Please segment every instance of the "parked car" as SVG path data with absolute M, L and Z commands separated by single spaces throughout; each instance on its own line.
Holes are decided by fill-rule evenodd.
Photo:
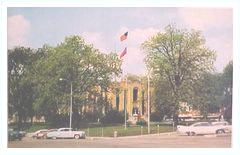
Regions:
M 18 131 L 15 130 L 14 132 L 14 130 L 10 128 L 9 130 L 8 128 L 8 140 L 11 141 L 18 140 L 22 140 L 22 134 Z
M 23 138 L 24 137 L 25 137 L 27 133 L 28 132 L 23 131 L 19 131 L 19 132 Z
M 165 118 L 163 121 L 164 124 L 173 124 L 173 119 L 171 118 Z
M 55 131 L 57 131 L 57 129 L 42 129 L 40 130 L 39 130 L 33 133 L 32 138 L 38 139 L 42 139 L 47 138 L 47 133 Z
M 195 123 L 189 126 L 183 126 L 181 125 L 177 126 L 177 132 L 181 134 L 186 134 L 190 136 L 190 135 L 193 136 L 199 134 L 220 134 L 225 133 L 225 132 L 227 129 L 227 127 L 222 125 L 218 125 L 213 123 L 207 122 L 197 122 L 199 123 Z
M 212 122 L 212 125 L 215 126 L 222 126 L 222 128 L 223 128 L 225 133 L 228 132 L 232 132 L 232 125 L 231 125 L 226 121 L 219 121 L 217 122 Z
M 32 138 L 36 139 L 43 138 L 44 133 L 47 133 L 47 129 L 42 129 L 40 130 L 39 130 L 33 133 Z
M 60 128 L 56 131 L 55 131 L 47 133 L 47 138 L 55 139 L 60 138 L 70 138 L 81 139 L 79 138 L 85 139 L 86 137 L 86 135 L 84 131 L 73 131 L 72 128 Z

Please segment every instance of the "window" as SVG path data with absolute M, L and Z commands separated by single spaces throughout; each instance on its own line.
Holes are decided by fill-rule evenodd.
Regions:
M 70 129 L 64 129 L 61 131 L 70 131 Z
M 138 88 L 135 87 L 133 90 L 133 102 L 137 101 L 138 97 Z
M 117 87 L 116 92 L 116 109 L 119 110 L 120 97 L 119 96 L 120 91 Z
M 116 109 L 119 110 L 119 105 L 120 99 L 118 94 L 116 97 Z
M 210 124 L 208 123 L 200 123 L 195 125 L 194 126 L 194 127 L 205 126 L 210 126 Z
M 144 115 L 144 109 L 145 111 L 144 106 L 145 103 L 144 98 L 144 93 L 145 93 L 143 89 L 142 92 L 142 115 Z
M 220 126 L 221 125 L 226 126 L 228 124 L 224 122 L 218 122 L 216 123 L 212 123 L 213 126 Z

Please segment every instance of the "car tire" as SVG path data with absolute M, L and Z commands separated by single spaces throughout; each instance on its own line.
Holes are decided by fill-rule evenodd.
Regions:
M 53 135 L 52 139 L 55 140 L 58 138 L 54 136 Z
M 46 139 L 47 139 L 47 135 L 45 135 L 41 138 Z
M 82 135 L 81 135 L 80 139 L 86 139 L 86 135 L 84 134 Z
M 80 139 L 80 135 L 76 134 L 78 135 L 74 135 L 75 140 L 76 139 Z
M 190 136 L 195 136 L 197 134 L 194 132 L 190 132 Z
M 226 132 L 222 129 L 220 129 L 216 131 L 216 134 L 222 134 Z

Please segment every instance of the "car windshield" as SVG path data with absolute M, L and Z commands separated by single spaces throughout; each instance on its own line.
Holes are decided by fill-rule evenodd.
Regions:
M 60 131 L 72 131 L 69 129 L 63 129 Z
M 214 122 L 216 123 L 211 123 L 215 126 L 222 125 L 227 125 L 227 123 L 225 122 L 216 122 L 218 123 Z
M 196 127 L 201 126 L 210 126 L 210 124 L 206 122 L 201 123 L 193 124 L 192 126 Z

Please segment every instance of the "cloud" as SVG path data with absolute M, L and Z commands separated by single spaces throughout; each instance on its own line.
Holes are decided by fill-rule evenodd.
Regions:
M 119 43 L 119 51 L 121 51 L 126 47 L 128 47 L 127 54 L 124 56 L 123 61 L 123 73 L 125 74 L 129 73 L 136 74 L 142 74 L 146 73 L 146 66 L 144 62 L 144 59 L 146 55 L 140 48 L 141 44 L 155 34 L 161 30 L 151 27 L 143 28 L 129 29 L 126 27 L 122 27 L 117 33 L 117 35 L 116 35 L 118 38 L 127 31 L 128 31 L 128 39 L 123 42 Z
M 232 9 L 227 9 L 219 8 L 221 9 L 215 8 L 216 9 L 210 8 L 181 8 L 177 10 L 179 15 L 181 19 L 182 18 L 184 23 L 190 27 L 196 29 L 204 30 L 210 27 L 220 27 L 218 26 L 225 27 L 232 26 L 233 21 L 232 16 Z
M 232 9 L 228 8 L 181 8 L 179 9 L 178 10 L 179 16 L 183 22 L 183 26 L 189 28 L 197 29 L 202 31 L 206 39 L 206 45 L 212 49 L 216 51 L 217 56 L 216 60 L 214 64 L 215 67 L 217 72 L 221 72 L 226 65 L 232 60 L 233 56 L 233 40 L 232 36 L 233 30 L 233 20 Z
M 27 39 L 26 39 L 28 34 L 29 34 L 31 26 L 31 23 L 21 15 L 16 15 L 8 17 L 8 22 L 7 20 L 8 28 L 8 48 L 10 48 L 14 46 L 20 46 L 18 45 L 25 46 L 27 45 Z
M 129 45 L 135 45 L 139 46 L 145 41 L 149 38 L 154 35 L 158 32 L 160 32 L 160 30 L 152 27 L 143 28 L 129 29 L 126 27 L 122 27 L 117 34 L 118 37 L 125 33 L 127 30 L 128 32 L 128 37 L 127 41 Z
M 146 66 L 144 62 L 145 55 L 139 48 L 135 47 L 128 47 L 127 52 L 127 53 L 123 58 L 123 65 L 122 63 L 123 74 L 125 75 L 129 73 L 134 74 L 140 75 L 144 75 L 146 72 Z
M 213 38 L 209 38 L 206 42 L 207 45 L 216 51 L 217 57 L 214 65 L 217 72 L 222 72 L 223 70 L 230 61 L 233 60 L 233 48 L 232 39 L 221 36 L 223 37 Z
M 100 51 L 104 53 L 108 53 L 106 45 L 106 41 L 104 39 L 103 35 L 101 33 L 91 32 L 83 32 L 81 35 L 84 39 L 86 43 L 91 44 L 93 44 L 94 48 L 96 48 L 100 50 Z

